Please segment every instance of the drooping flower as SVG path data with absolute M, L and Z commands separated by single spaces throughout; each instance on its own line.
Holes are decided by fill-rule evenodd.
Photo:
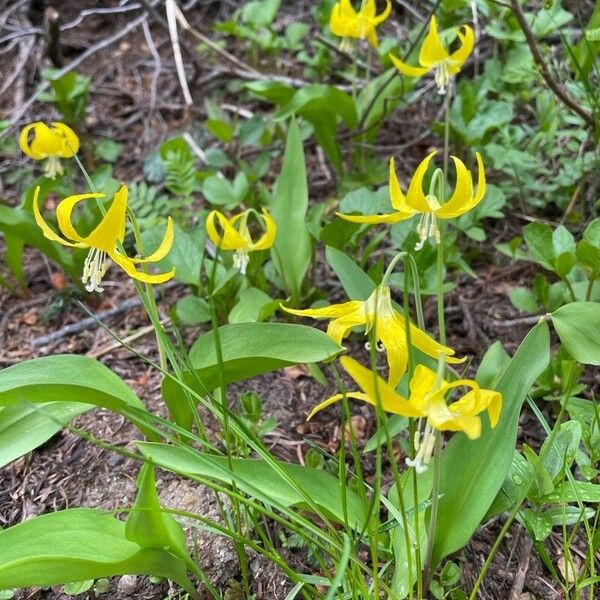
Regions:
M 444 47 L 438 34 L 437 19 L 432 15 L 429 31 L 422 44 L 418 59 L 420 67 L 408 65 L 390 53 L 390 58 L 395 66 L 401 73 L 410 77 L 420 77 L 435 69 L 435 80 L 440 94 L 445 94 L 451 77 L 459 72 L 473 50 L 474 44 L 474 33 L 471 27 L 464 25 L 458 30 L 457 34 L 461 45 L 455 52 L 449 53 Z
M 416 249 L 420 249 L 429 237 L 433 237 L 439 243 L 440 235 L 436 219 L 448 219 L 458 217 L 472 209 L 483 199 L 486 189 L 485 171 L 480 154 L 476 152 L 476 157 L 478 165 L 478 179 L 476 191 L 474 193 L 472 177 L 462 161 L 456 157 L 452 156 L 456 170 L 456 184 L 453 193 L 447 202 L 442 203 L 442 199 L 438 198 L 433 189 L 426 195 L 423 191 L 423 180 L 431 160 L 437 152 L 433 151 L 418 166 L 412 178 L 406 196 L 403 192 L 396 175 L 394 159 L 390 159 L 389 178 L 389 188 L 391 203 L 395 212 L 389 214 L 375 215 L 349 215 L 338 213 L 343 219 L 358 223 L 376 224 L 383 223 L 393 224 L 410 218 L 417 214 L 422 214 L 416 229 L 420 239 Z
M 388 18 L 392 10 L 391 0 L 386 0 L 386 6 L 382 13 L 376 15 L 376 4 L 375 0 L 366 0 L 358 12 L 353 7 L 350 0 L 340 0 L 333 7 L 330 17 L 330 28 L 333 34 L 341 37 L 345 39 L 350 38 L 367 39 L 373 48 L 378 48 L 378 39 L 376 31 L 376 27 Z
M 264 207 L 261 215 L 251 208 L 228 219 L 221 213 L 215 210 L 211 211 L 206 220 L 206 229 L 209 237 L 216 247 L 222 250 L 235 250 L 233 262 L 235 267 L 243 274 L 245 274 L 249 259 L 249 252 L 271 248 L 274 242 L 277 230 L 276 223 Z M 250 215 L 255 215 L 264 231 L 257 241 L 253 241 L 248 225 L 248 219 Z M 223 233 L 218 232 L 215 222 L 215 217 L 220 227 Z
M 426 419 L 423 433 L 417 432 L 415 439 L 416 454 L 414 459 L 406 459 L 407 465 L 415 467 L 418 472 L 424 471 L 432 455 L 435 437 L 434 430 L 447 431 L 463 431 L 471 440 L 481 436 L 481 419 L 479 414 L 484 411 L 488 412 L 491 427 L 495 427 L 499 419 L 502 406 L 502 396 L 499 392 L 480 388 L 476 381 L 469 379 L 459 379 L 450 383 L 442 379 L 437 386 L 437 375 L 434 371 L 421 364 L 416 367 L 409 383 L 410 393 L 408 399 L 397 393 L 391 385 L 352 358 L 343 356 L 340 360 L 343 367 L 362 391 L 346 393 L 347 397 L 364 401 L 376 406 L 378 398 L 384 412 L 410 417 Z M 321 410 L 342 399 L 344 394 L 336 394 L 321 403 L 310 412 L 308 420 Z M 447 403 L 445 398 L 450 391 L 459 387 L 467 387 L 471 389 L 453 402 Z
M 173 221 L 169 216 L 164 237 L 158 248 L 147 258 L 131 258 L 122 253 L 119 249 L 125 237 L 125 232 L 128 189 L 124 184 L 116 193 L 111 204 L 100 222 L 88 236 L 81 236 L 74 227 L 71 220 L 72 211 L 80 202 L 91 199 L 98 199 L 106 196 L 101 193 L 90 193 L 70 196 L 61 201 L 56 208 L 56 215 L 58 227 L 64 238 L 54 232 L 41 215 L 38 200 L 40 188 L 36 188 L 33 203 L 33 209 L 35 220 L 46 238 L 66 246 L 77 248 L 90 248 L 85 262 L 82 281 L 88 291 L 102 292 L 101 281 L 108 267 L 107 262 L 109 258 L 118 265 L 131 277 L 143 282 L 156 284 L 165 282 L 175 276 L 175 269 L 165 273 L 151 275 L 137 270 L 135 265 L 156 262 L 164 258 L 169 252 L 173 243 L 174 235 Z
M 20 135 L 19 144 L 22 151 L 29 157 L 35 160 L 46 160 L 44 169 L 47 177 L 55 179 L 56 175 L 63 175 L 63 170 L 59 158 L 69 158 L 75 155 L 79 149 L 79 139 L 73 130 L 65 124 L 60 122 L 53 122 L 49 128 L 44 122 L 34 122 L 23 128 Z M 32 131 L 33 136 L 30 142 L 29 137 Z
M 298 316 L 334 319 L 328 324 L 327 334 L 339 344 L 354 326 L 365 325 L 365 335 L 373 329 L 379 351 L 385 349 L 389 368 L 389 384 L 395 388 L 407 369 L 409 350 L 404 316 L 397 312 L 392 304 L 389 286 L 379 285 L 366 301 L 351 301 L 315 309 L 299 310 L 282 307 L 285 311 Z M 437 360 L 442 353 L 448 363 L 461 363 L 464 359 L 454 358 L 454 350 L 440 344 L 419 328 L 410 323 L 410 341 L 413 346 L 429 356 Z

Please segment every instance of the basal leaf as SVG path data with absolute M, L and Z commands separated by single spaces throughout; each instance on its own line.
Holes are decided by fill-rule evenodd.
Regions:
M 436 565 L 442 558 L 464 546 L 469 540 L 488 510 L 501 487 L 512 462 L 517 432 L 518 420 L 523 400 L 533 384 L 549 363 L 549 330 L 545 321 L 537 324 L 528 334 L 503 372 L 496 387 L 503 397 L 503 406 L 499 421 L 495 429 L 491 429 L 487 419 L 483 419 L 481 436 L 475 440 L 470 440 L 463 434 L 455 434 L 445 448 L 442 456 L 439 513 L 433 549 L 433 561 Z

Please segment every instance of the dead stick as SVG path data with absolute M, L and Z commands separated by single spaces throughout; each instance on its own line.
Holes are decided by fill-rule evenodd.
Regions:
M 593 115 L 579 105 L 567 92 L 560 83 L 553 78 L 537 44 L 535 37 L 524 15 L 518 0 L 511 0 L 511 8 L 518 22 L 542 77 L 548 86 L 561 101 L 574 112 L 584 119 L 589 126 L 593 128 L 595 125 L 595 120 Z
M 97 327 L 100 321 L 115 316 L 131 309 L 143 305 L 141 300 L 138 296 L 125 300 L 123 303 L 116 307 L 99 312 L 95 316 L 85 318 L 77 322 L 65 326 L 59 330 L 43 336 L 31 340 L 30 345 L 37 348 L 58 340 L 66 336 L 75 334 L 87 329 Z M 162 291 L 165 291 L 179 284 L 176 282 L 169 282 L 163 286 Z

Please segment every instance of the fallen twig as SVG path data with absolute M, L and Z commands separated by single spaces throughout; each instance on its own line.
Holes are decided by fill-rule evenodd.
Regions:
M 98 326 L 99 321 L 107 319 L 142 305 L 141 299 L 138 296 L 128 299 L 116 307 L 102 311 L 91 317 L 85 318 L 77 322 L 65 326 L 59 330 L 43 336 L 41 336 L 30 341 L 30 345 L 35 348 L 40 347 L 63 338 L 64 337 L 78 333 L 84 330 Z M 179 282 L 168 282 L 162 287 L 161 291 L 165 291 L 177 285 Z

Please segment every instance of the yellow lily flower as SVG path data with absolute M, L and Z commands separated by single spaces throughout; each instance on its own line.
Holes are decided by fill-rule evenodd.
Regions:
M 386 7 L 383 12 L 378 15 L 376 13 L 376 4 L 375 0 L 366 0 L 363 5 L 360 11 L 356 12 L 352 5 L 350 0 L 340 0 L 333 7 L 330 17 L 330 29 L 333 34 L 345 38 L 350 38 L 367 39 L 374 48 L 378 48 L 378 39 L 376 31 L 376 27 L 388 18 L 392 10 L 391 0 L 386 0 Z
M 418 165 L 405 196 L 396 177 L 394 158 L 390 159 L 389 176 L 389 188 L 391 203 L 395 213 L 379 215 L 349 215 L 336 213 L 342 218 L 351 222 L 373 224 L 386 223 L 391 224 L 408 219 L 417 214 L 422 214 L 417 229 L 420 240 L 416 247 L 418 251 L 429 237 L 434 237 L 439 244 L 440 235 L 436 219 L 448 219 L 458 217 L 472 209 L 483 199 L 486 189 L 485 171 L 480 154 L 476 152 L 476 158 L 478 165 L 478 179 L 476 191 L 474 193 L 472 177 L 462 161 L 455 156 L 451 157 L 454 162 L 456 170 L 456 183 L 454 191 L 449 200 L 442 204 L 432 189 L 426 196 L 423 191 L 423 180 L 431 160 L 437 152 L 433 151 Z
M 265 208 L 262 208 L 262 215 L 258 214 L 254 209 L 249 209 L 228 219 L 221 213 L 215 210 L 211 211 L 206 220 L 206 229 L 209 237 L 216 247 L 223 250 L 235 250 L 233 262 L 235 267 L 243 274 L 245 274 L 249 259 L 249 252 L 271 248 L 274 242 L 277 229 L 276 224 Z M 252 239 L 248 226 L 248 218 L 251 214 L 255 215 L 265 231 L 255 243 Z M 222 232 L 218 232 L 215 222 L 215 217 Z
M 60 122 L 53 122 L 49 128 L 44 122 L 36 122 L 28 125 L 22 129 L 19 141 L 20 148 L 27 156 L 35 160 L 46 160 L 45 169 L 46 176 L 52 179 L 63 174 L 63 169 L 59 159 L 73 157 L 79 150 L 79 139 L 73 130 L 65 124 Z M 33 130 L 33 138 L 29 142 L 29 135 Z
M 431 458 L 435 437 L 433 430 L 448 431 L 463 431 L 471 440 L 481 436 L 481 418 L 477 415 L 487 410 L 492 428 L 497 425 L 502 407 L 502 395 L 497 391 L 481 389 L 475 380 L 461 379 L 451 382 L 442 379 L 438 387 L 436 383 L 437 376 L 434 371 L 421 364 L 416 367 L 409 384 L 410 392 L 408 399 L 397 393 L 392 385 L 350 357 L 340 357 L 342 366 L 363 391 L 347 393 L 347 397 L 364 401 L 376 407 L 378 397 L 384 412 L 415 418 L 425 418 L 426 422 L 423 434 L 417 433 L 415 437 L 415 448 L 417 452 L 414 459 L 406 459 L 407 466 L 414 466 L 418 473 L 424 471 Z M 343 398 L 343 394 L 336 394 L 318 405 L 309 413 L 308 420 L 321 410 Z M 467 387 L 472 388 L 455 401 L 447 405 L 445 397 L 451 390 L 458 387 Z
M 175 269 L 165 273 L 153 275 L 138 271 L 135 265 L 159 261 L 167 255 L 173 243 L 174 235 L 173 221 L 169 216 L 164 238 L 157 249 L 147 258 L 131 258 L 121 253 L 118 249 L 125 237 L 125 227 L 128 193 L 128 188 L 124 184 L 117 192 L 110 206 L 100 222 L 90 234 L 84 237 L 75 230 L 71 220 L 72 213 L 77 204 L 85 200 L 102 198 L 106 196 L 101 193 L 90 193 L 70 196 L 61 201 L 56 208 L 56 214 L 59 230 L 68 240 L 55 233 L 43 218 L 38 205 L 39 187 L 36 188 L 33 203 L 34 218 L 46 238 L 69 247 L 90 249 L 85 262 L 82 281 L 88 291 L 102 292 L 101 281 L 107 269 L 107 261 L 109 257 L 131 277 L 143 282 L 156 284 L 165 282 L 175 276 Z
M 386 350 L 389 369 L 389 384 L 395 388 L 406 371 L 408 362 L 408 350 L 407 335 L 404 316 L 397 312 L 392 305 L 389 285 L 379 285 L 366 301 L 351 301 L 315 309 L 299 310 L 282 307 L 286 312 L 300 316 L 334 319 L 328 325 L 327 334 L 340 345 L 343 338 L 347 336 L 352 328 L 359 325 L 365 325 L 365 335 L 373 330 L 376 338 L 378 351 Z M 465 360 L 453 357 L 455 352 L 451 348 L 441 345 L 419 328 L 410 324 L 411 345 L 437 360 L 442 353 L 447 363 L 459 363 Z
M 474 44 L 474 31 L 467 25 L 463 25 L 457 34 L 461 45 L 456 51 L 450 54 L 444 47 L 438 34 L 437 19 L 432 15 L 429 31 L 422 44 L 418 59 L 421 66 L 417 67 L 408 65 L 390 53 L 389 56 L 395 66 L 401 73 L 410 77 L 420 77 L 432 70 L 435 70 L 435 80 L 440 94 L 445 94 L 451 77 L 459 72 L 473 50 Z

